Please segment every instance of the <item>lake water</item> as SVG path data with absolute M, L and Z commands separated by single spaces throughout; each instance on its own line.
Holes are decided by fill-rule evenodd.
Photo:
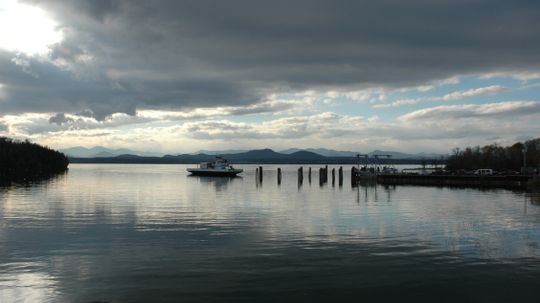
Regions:
M 239 166 L 246 170 L 242 178 L 226 179 L 188 176 L 185 171 L 186 165 L 114 165 L 72 164 L 68 173 L 54 179 L 30 185 L 0 188 L 0 302 L 307 302 L 332 301 L 517 302 L 538 302 L 540 281 L 540 195 L 510 191 L 407 186 L 362 186 L 352 189 L 349 177 L 350 169 L 347 165 L 343 187 L 318 184 L 318 166 L 313 165 L 313 184 L 305 176 L 303 185 L 299 188 L 296 176 L 297 166 L 279 165 L 283 170 L 282 185 L 276 183 L 276 166 L 265 165 L 263 184 L 256 183 L 255 166 Z

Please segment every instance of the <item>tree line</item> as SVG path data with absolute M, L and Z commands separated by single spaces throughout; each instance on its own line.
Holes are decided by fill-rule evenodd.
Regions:
M 26 141 L 18 141 L 4 137 L 0 137 L 0 182 L 25 181 L 40 179 L 48 177 L 52 175 L 64 172 L 68 169 L 68 159 L 64 154 L 46 147 Z
M 448 158 L 446 168 L 449 170 L 473 170 L 483 168 L 490 168 L 499 171 L 511 170 L 518 171 L 524 166 L 524 158 L 528 167 L 538 167 L 540 163 L 540 137 L 523 143 L 519 142 L 509 146 L 505 147 L 495 144 L 488 145 L 481 147 L 468 147 L 464 149 L 457 148 L 453 149 L 452 153 Z

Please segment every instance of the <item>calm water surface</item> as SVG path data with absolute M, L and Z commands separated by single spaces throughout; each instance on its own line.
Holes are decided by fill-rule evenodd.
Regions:
M 243 178 L 225 179 L 187 176 L 184 165 L 112 165 L 72 164 L 67 174 L 46 182 L 0 189 L 0 302 L 212 302 L 357 301 L 540 302 L 540 195 L 502 190 L 461 189 L 409 186 L 363 186 L 351 189 L 347 165 L 344 186 L 318 185 L 318 166 L 314 166 L 313 183 L 306 176 L 300 188 L 296 182 L 296 166 L 280 166 L 284 171 L 282 184 L 277 186 L 275 166 L 266 166 L 263 184 L 255 181 L 255 166 L 244 166 Z

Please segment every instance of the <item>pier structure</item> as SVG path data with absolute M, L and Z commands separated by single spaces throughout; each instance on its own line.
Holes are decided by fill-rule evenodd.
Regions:
M 506 188 L 511 189 L 540 189 L 540 175 L 452 175 L 432 174 L 426 175 L 418 174 L 396 173 L 388 173 L 381 171 L 368 177 L 356 166 L 352 166 L 350 172 L 351 187 L 357 187 L 362 184 L 403 185 L 447 186 L 454 187 Z M 337 177 L 336 176 L 336 168 L 331 169 L 332 186 L 335 186 L 337 180 L 338 186 L 343 186 L 344 175 L 344 170 L 341 165 L 337 170 Z M 319 168 L 319 185 L 322 186 L 328 182 L 328 165 Z M 263 177 L 263 167 L 260 166 L 255 169 L 256 182 L 258 186 L 262 185 Z M 304 172 L 302 166 L 297 169 L 297 179 L 299 188 L 303 185 Z M 282 172 L 281 168 L 277 168 L 277 184 L 281 186 L 282 178 Z M 310 177 L 311 167 L 309 167 L 308 178 Z
M 398 174 L 379 174 L 377 177 L 377 183 L 381 184 L 396 185 L 425 185 L 463 187 L 474 187 L 497 188 L 520 189 L 526 189 L 529 180 L 532 180 L 532 176 L 526 175 L 505 175 L 487 176 L 465 175 L 420 175 Z
M 387 162 L 391 162 L 392 155 L 388 154 L 376 154 L 372 156 L 376 159 L 375 164 L 376 162 L 376 168 L 377 174 L 380 173 L 390 174 L 397 173 L 397 169 L 395 168 L 393 164 L 387 163 L 382 164 L 380 160 L 382 159 L 380 158 L 386 158 Z

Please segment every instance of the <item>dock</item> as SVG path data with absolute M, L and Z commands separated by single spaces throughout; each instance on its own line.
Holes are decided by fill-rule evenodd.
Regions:
M 465 175 L 420 175 L 398 174 L 379 174 L 377 177 L 377 182 L 381 184 L 392 185 L 428 185 L 441 186 L 464 187 L 504 188 L 511 189 L 526 189 L 528 183 L 532 178 L 532 176 L 524 175 L 501 175 L 487 176 Z
M 444 175 L 431 174 L 423 175 L 405 173 L 375 173 L 368 175 L 363 174 L 357 168 L 353 166 L 350 171 L 351 187 L 357 187 L 362 183 L 368 181 L 372 184 L 393 185 L 414 185 L 456 187 L 487 188 L 498 188 L 522 190 L 529 189 L 540 189 L 540 176 L 532 175 Z M 329 169 L 327 165 L 323 167 L 319 167 L 319 185 L 322 186 L 328 184 L 333 187 L 337 185 L 341 187 L 343 183 L 344 170 L 341 166 L 337 169 L 332 167 L 331 174 L 331 183 L 328 179 L 329 173 Z M 299 188 L 303 185 L 304 173 L 304 167 L 297 168 L 297 180 Z M 263 166 L 256 167 L 256 179 L 258 184 L 262 184 L 263 176 Z M 280 186 L 282 182 L 282 172 L 281 168 L 277 168 L 277 182 Z M 311 167 L 309 167 L 307 172 L 309 185 L 311 183 Z

